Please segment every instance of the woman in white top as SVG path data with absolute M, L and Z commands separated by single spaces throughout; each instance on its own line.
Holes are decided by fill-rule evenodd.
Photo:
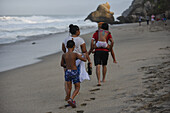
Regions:
M 90 67 L 92 67 L 92 64 L 86 49 L 86 45 L 84 40 L 80 37 L 79 38 L 80 32 L 80 30 L 78 26 L 76 25 L 71 24 L 70 26 L 69 24 L 69 29 L 70 27 L 69 31 L 71 35 L 72 36 L 70 36 L 64 40 L 64 42 L 62 44 L 62 49 L 64 53 L 68 51 L 67 50 L 66 45 L 68 40 L 73 40 L 75 43 L 75 47 L 74 52 L 78 53 L 84 56 L 86 56 L 87 59 L 90 64 L 91 64 Z M 78 66 L 80 66 L 80 82 L 81 82 L 85 79 L 90 80 L 89 76 L 85 69 L 85 63 L 78 60 L 76 62 L 77 67 Z M 67 93 L 67 87 L 65 83 L 65 90 Z M 69 99 L 67 98 L 67 96 L 65 100 Z
M 70 24 L 72 25 L 69 26 L 70 28 L 69 32 L 71 33 L 71 36 L 70 36 L 64 40 L 63 45 L 62 43 L 62 48 L 63 52 L 67 52 L 67 48 L 66 47 L 68 39 L 69 40 L 73 40 L 75 43 L 75 47 L 74 52 L 81 54 L 86 52 L 86 47 L 85 42 L 80 36 L 79 38 L 80 32 L 79 27 L 75 25 Z

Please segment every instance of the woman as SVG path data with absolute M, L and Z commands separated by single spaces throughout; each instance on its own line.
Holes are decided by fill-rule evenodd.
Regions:
M 92 67 L 92 64 L 86 49 L 86 45 L 84 40 L 80 37 L 79 38 L 80 32 L 80 30 L 78 26 L 76 25 L 71 24 L 70 26 L 69 24 L 69 31 L 71 35 L 67 38 L 66 38 L 62 44 L 62 49 L 64 53 L 67 51 L 66 45 L 68 40 L 73 40 L 75 43 L 75 47 L 74 52 L 81 54 L 82 56 L 86 56 L 87 59 L 90 64 L 91 64 L 90 67 Z M 81 60 L 77 60 L 76 63 L 76 64 L 78 67 L 79 70 L 80 68 L 80 82 L 81 82 L 85 79 L 90 80 L 90 79 L 87 72 L 86 73 L 85 67 L 85 63 L 80 61 Z M 67 86 L 65 83 L 65 90 L 67 93 Z M 65 100 L 66 100 L 70 99 L 66 97 Z

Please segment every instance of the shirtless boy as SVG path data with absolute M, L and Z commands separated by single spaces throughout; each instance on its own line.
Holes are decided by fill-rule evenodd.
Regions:
M 103 48 L 108 48 L 108 50 L 110 46 L 108 45 L 106 41 L 107 37 L 110 32 L 108 30 L 108 24 L 107 23 L 103 23 L 101 27 L 101 29 L 99 29 L 98 34 L 99 32 L 98 42 L 97 40 L 96 47 L 98 48 L 102 47 Z
M 68 52 L 62 55 L 61 64 L 62 67 L 66 67 L 65 76 L 65 80 L 68 87 L 67 96 L 65 97 L 69 98 L 68 102 L 74 109 L 76 106 L 75 100 L 74 102 L 73 100 L 78 93 L 80 89 L 80 84 L 79 73 L 76 66 L 76 60 L 79 59 L 85 62 L 86 62 L 86 59 L 82 57 L 82 56 L 77 53 L 74 53 L 73 51 L 75 47 L 75 44 L 73 40 L 69 40 L 67 43 Z M 72 82 L 74 83 L 75 87 L 75 89 L 71 97 Z

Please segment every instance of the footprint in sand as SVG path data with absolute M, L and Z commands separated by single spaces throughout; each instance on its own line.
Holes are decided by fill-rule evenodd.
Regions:
M 96 94 L 93 92 L 97 91 L 101 90 L 99 89 L 101 88 L 97 88 L 89 90 L 91 93 L 92 94 Z M 94 96 L 93 98 L 87 99 L 84 100 L 87 101 L 95 100 Z
M 76 112 L 78 113 L 84 113 L 84 110 L 80 110 L 78 111 Z
M 86 103 L 82 103 L 81 106 L 86 106 L 88 104 Z
M 89 90 L 91 92 L 92 92 L 100 90 L 100 88 L 97 88 Z
M 95 98 L 91 98 L 89 99 L 85 99 L 85 101 L 89 101 L 97 99 Z
M 95 100 L 95 98 L 90 98 L 90 100 Z
M 58 108 L 60 109 L 64 109 L 70 106 L 68 103 L 67 105 L 65 105 Z M 48 112 L 47 111 L 47 113 L 48 113 Z M 50 113 L 50 112 L 49 111 L 49 113 Z M 52 112 L 51 111 L 51 113 L 52 113 Z
M 89 99 L 85 99 L 85 101 L 92 101 Z

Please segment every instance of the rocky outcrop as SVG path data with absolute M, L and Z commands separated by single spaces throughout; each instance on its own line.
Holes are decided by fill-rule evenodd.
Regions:
M 89 20 L 88 19 L 92 21 L 93 22 L 106 22 L 110 24 L 113 24 L 114 23 L 114 19 L 113 15 L 114 13 L 110 11 L 110 6 L 108 2 L 104 3 L 106 4 L 100 4 L 97 8 L 97 10 L 89 14 L 85 20 Z
M 169 19 L 170 14 L 169 16 L 170 2 L 167 2 L 170 0 L 133 0 L 133 1 L 130 7 L 121 14 L 123 15 L 119 17 L 116 19 L 120 20 L 120 22 L 124 23 L 128 23 L 137 22 L 139 18 L 139 16 L 142 16 L 143 20 L 145 19 L 147 15 L 149 16 L 153 14 L 156 15 L 158 15 L 158 17 L 162 17 L 160 16 L 164 13 Z

